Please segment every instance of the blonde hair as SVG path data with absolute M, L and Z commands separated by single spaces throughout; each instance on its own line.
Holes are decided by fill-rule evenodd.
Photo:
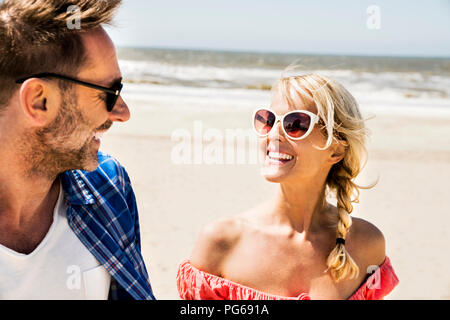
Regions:
M 327 139 L 324 147 L 319 149 L 325 150 L 334 142 L 342 144 L 345 148 L 345 154 L 342 160 L 332 166 L 326 179 L 326 194 L 334 193 L 336 197 L 338 212 L 337 226 L 333 224 L 337 229 L 337 238 L 346 238 L 352 223 L 351 214 L 353 210 L 352 202 L 358 202 L 359 196 L 359 189 L 373 187 L 362 187 L 356 184 L 354 180 L 363 168 L 367 160 L 367 154 L 365 143 L 369 132 L 366 128 L 357 103 L 353 96 L 339 83 L 329 78 L 316 74 L 305 74 L 307 75 L 285 77 L 278 80 L 272 89 L 279 92 L 287 99 L 290 106 L 294 106 L 299 97 L 305 104 L 313 104 L 317 109 L 322 131 Z M 329 270 L 334 280 L 339 281 L 347 278 L 352 279 L 358 276 L 359 268 L 346 249 L 344 243 L 337 243 L 327 258 L 327 268 L 325 272 Z

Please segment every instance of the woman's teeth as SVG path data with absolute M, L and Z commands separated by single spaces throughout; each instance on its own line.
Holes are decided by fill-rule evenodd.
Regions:
M 291 155 L 283 153 L 273 152 L 268 152 L 269 159 L 270 158 L 274 160 L 292 160 L 294 157 Z

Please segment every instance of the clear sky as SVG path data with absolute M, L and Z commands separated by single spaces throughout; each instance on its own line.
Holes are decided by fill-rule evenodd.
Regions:
M 416 0 L 412 1 L 400 0 L 328 0 L 320 1 L 286 0 L 124 0 L 116 19 L 116 27 L 107 29 L 116 45 L 125 46 L 179 48 L 302 53 L 376 55 L 426 56 L 441 56 L 450 57 L 450 0 Z M 379 14 L 373 11 L 366 12 L 371 5 L 377 6 Z M 373 28 L 379 26 L 379 29 L 369 29 L 368 24 Z

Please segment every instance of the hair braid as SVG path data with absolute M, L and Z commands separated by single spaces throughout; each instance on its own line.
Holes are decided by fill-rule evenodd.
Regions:
M 351 167 L 347 166 L 344 160 L 334 166 L 330 171 L 328 184 L 330 188 L 335 189 L 336 193 L 338 213 L 337 233 L 337 237 L 340 238 L 346 239 L 347 235 L 352 224 L 352 219 L 350 215 L 353 210 L 352 202 L 357 202 L 359 194 L 358 186 L 351 180 L 356 177 L 357 172 L 352 172 Z M 348 278 L 352 279 L 358 276 L 359 272 L 359 268 L 346 249 L 344 243 L 337 243 L 335 247 L 329 255 L 327 259 L 327 265 L 330 270 L 332 277 L 337 281 L 348 277 Z M 356 193 L 356 198 L 352 200 L 351 196 Z

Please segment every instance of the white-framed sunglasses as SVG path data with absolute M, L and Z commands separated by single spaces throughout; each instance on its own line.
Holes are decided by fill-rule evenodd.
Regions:
M 280 121 L 283 131 L 287 137 L 293 140 L 300 140 L 306 138 L 311 132 L 315 124 L 319 121 L 319 117 L 315 114 L 306 110 L 295 110 L 287 113 L 282 116 L 275 114 L 272 110 L 264 108 L 259 108 L 253 112 L 253 127 L 257 135 L 261 137 L 265 137 L 269 135 L 270 132 L 277 122 Z

